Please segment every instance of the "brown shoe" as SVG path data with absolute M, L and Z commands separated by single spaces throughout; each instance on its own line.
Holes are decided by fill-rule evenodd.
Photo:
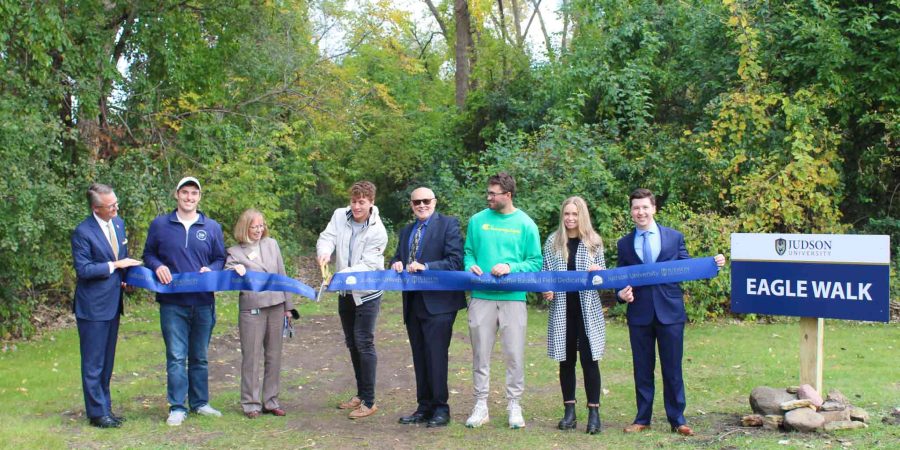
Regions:
M 695 434 L 693 430 L 687 425 L 680 425 L 680 426 L 672 428 L 672 432 L 675 432 L 683 436 L 692 436 Z
M 633 423 L 625 427 L 623 431 L 626 433 L 633 433 L 645 431 L 650 429 L 650 427 L 651 426 L 642 424 Z
M 250 419 L 254 419 L 260 416 L 260 412 L 258 411 L 250 411 L 244 413 L 245 416 Z
M 274 408 L 272 409 L 264 409 L 261 411 L 265 414 L 270 414 L 281 417 L 286 415 L 286 411 L 280 408 Z
M 355 419 L 367 417 L 375 413 L 378 409 L 377 405 L 373 404 L 371 408 L 366 406 L 365 404 L 361 404 L 358 408 L 350 412 L 348 417 L 351 419 Z
M 339 409 L 349 409 L 354 410 L 359 408 L 362 402 L 358 397 L 354 396 L 349 400 L 345 402 L 340 403 L 338 406 Z

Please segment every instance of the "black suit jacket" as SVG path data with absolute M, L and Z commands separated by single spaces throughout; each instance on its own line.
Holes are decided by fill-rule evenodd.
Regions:
M 435 212 L 432 216 L 423 236 L 420 241 L 421 256 L 417 261 L 428 265 L 428 270 L 436 270 L 457 271 L 462 270 L 463 246 L 458 219 Z M 408 303 L 412 295 L 422 295 L 427 311 L 431 314 L 439 314 L 457 311 L 466 307 L 465 295 L 464 291 L 420 291 L 410 292 L 404 291 L 402 295 L 404 304 L 404 322 L 406 321 L 408 310 Z M 419 221 L 414 221 L 401 230 L 396 252 L 391 264 L 397 261 L 403 262 L 405 269 L 409 255 L 409 239 Z

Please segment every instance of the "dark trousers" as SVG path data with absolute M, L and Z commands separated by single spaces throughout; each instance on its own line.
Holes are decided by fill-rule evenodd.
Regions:
M 113 320 L 103 321 L 93 321 L 77 319 L 77 328 L 79 333 L 81 358 L 81 372 L 86 414 L 89 418 L 97 418 L 111 414 L 111 404 L 110 383 L 113 370 L 118 331 L 121 317 L 117 314 Z
M 560 383 L 564 401 L 575 401 L 576 381 L 576 366 L 577 352 L 580 352 L 580 359 L 584 379 L 587 402 L 591 404 L 599 404 L 601 385 L 601 377 L 598 362 L 593 360 L 589 341 L 586 333 L 581 303 L 577 292 L 567 293 L 566 300 L 566 355 L 565 360 L 559 363 Z
M 416 379 L 418 411 L 429 416 L 439 412 L 449 414 L 448 400 L 449 396 L 448 383 L 448 354 L 453 325 L 457 315 L 457 311 L 441 314 L 430 314 L 427 310 L 421 293 L 412 293 L 407 303 L 408 311 L 405 311 L 406 325 L 412 352 Z
M 629 325 L 629 333 L 632 351 L 637 409 L 637 413 L 634 423 L 647 425 L 651 423 L 652 409 L 655 389 L 654 378 L 656 355 L 656 346 L 658 346 L 663 383 L 664 402 L 667 418 L 671 426 L 676 427 L 686 423 L 683 413 L 686 407 L 686 401 L 682 370 L 684 323 L 662 324 L 655 318 L 648 326 L 637 326 Z
M 357 384 L 357 396 L 370 408 L 375 402 L 375 388 L 377 361 L 377 356 L 374 344 L 374 331 L 378 315 L 380 311 L 381 297 L 370 300 L 358 306 L 354 302 L 352 295 L 340 295 L 338 303 L 338 310 L 344 332 L 346 344 L 349 350 Z

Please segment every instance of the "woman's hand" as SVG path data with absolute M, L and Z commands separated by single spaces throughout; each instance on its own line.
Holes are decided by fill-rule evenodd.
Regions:
M 597 264 L 591 264 L 593 265 L 589 266 L 587 270 L 590 272 L 591 271 L 597 271 L 604 270 Z
M 553 300 L 554 294 L 552 291 L 547 291 L 549 292 L 543 292 L 542 295 L 544 300 L 547 301 L 551 301 Z
M 242 264 L 236 264 L 233 268 L 238 275 L 240 276 L 244 276 L 247 272 L 246 267 Z

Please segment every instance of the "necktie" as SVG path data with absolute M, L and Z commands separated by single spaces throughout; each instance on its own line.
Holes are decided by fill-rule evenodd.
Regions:
M 107 222 L 107 236 L 114 255 L 114 259 L 118 261 L 118 256 L 119 252 L 117 238 L 116 240 L 116 235 L 112 221 Z
M 642 234 L 642 244 L 643 248 L 642 249 L 643 263 L 648 264 L 653 262 L 653 253 L 650 247 L 649 238 L 650 231 L 644 231 Z
M 412 262 L 416 261 L 417 257 L 418 249 L 422 233 L 422 229 L 424 228 L 424 223 L 418 226 L 415 233 L 410 251 L 410 254 L 408 260 L 408 264 L 412 263 Z

